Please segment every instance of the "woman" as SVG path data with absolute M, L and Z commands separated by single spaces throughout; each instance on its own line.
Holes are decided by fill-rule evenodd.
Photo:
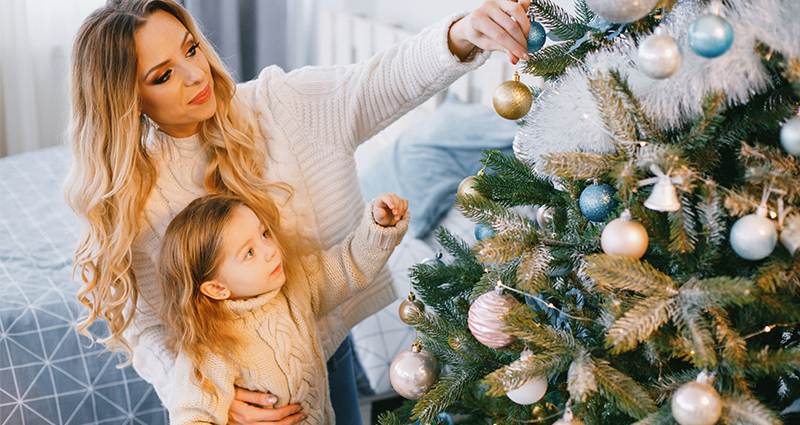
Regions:
M 64 187 L 66 200 L 82 221 L 84 232 L 76 253 L 76 269 L 84 284 L 77 297 L 90 310 L 87 319 L 78 326 L 83 333 L 98 316 L 107 322 L 110 334 L 101 341 L 110 348 L 132 354 L 132 365 L 143 378 L 153 384 L 164 404 L 171 405 L 174 354 L 165 348 L 163 326 L 156 313 L 161 302 L 154 272 L 161 239 L 170 219 L 194 199 L 209 193 L 232 193 L 254 204 L 273 205 L 285 219 L 280 226 L 288 233 L 308 236 L 324 249 L 339 243 L 356 225 L 364 204 L 358 183 L 353 152 L 358 145 L 487 59 L 489 51 L 504 50 L 513 63 L 527 57 L 525 39 L 530 26 L 525 16 L 528 0 L 519 4 L 506 0 L 489 0 L 471 13 L 452 16 L 361 64 L 340 67 L 304 68 L 286 73 L 276 67 L 267 67 L 256 80 L 236 85 L 185 9 L 171 0 L 115 0 L 95 12 L 83 23 L 74 45 L 72 63 L 70 142 L 75 160 Z M 368 289 L 318 322 L 325 358 L 332 356 L 354 324 L 397 299 L 386 267 Z M 237 391 L 229 416 L 230 423 L 295 423 L 300 420 L 296 405 L 273 410 L 258 408 L 275 402 L 269 395 Z M 333 402 L 341 423 L 357 423 L 354 412 L 342 413 Z M 339 389 L 331 392 L 356 394 L 352 384 L 347 391 Z M 331 385 L 339 383 L 332 373 Z

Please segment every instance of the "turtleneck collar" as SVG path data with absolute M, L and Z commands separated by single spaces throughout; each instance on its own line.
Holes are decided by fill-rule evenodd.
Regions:
M 282 287 L 274 290 L 254 297 L 243 299 L 228 300 L 222 301 L 221 305 L 225 310 L 233 315 L 233 317 L 242 318 L 254 315 L 258 318 L 265 310 L 263 307 L 275 299 L 280 294 Z

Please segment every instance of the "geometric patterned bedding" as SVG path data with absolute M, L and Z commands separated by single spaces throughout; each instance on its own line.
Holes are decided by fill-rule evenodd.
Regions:
M 130 366 L 119 370 L 120 357 L 97 344 L 90 345 L 89 340 L 76 332 L 75 325 L 84 310 L 75 297 L 79 286 L 72 281 L 73 254 L 80 232 L 77 219 L 63 201 L 61 187 L 72 157 L 66 146 L 56 146 L 0 159 L 0 424 L 18 425 L 49 424 L 167 424 L 167 414 L 151 385 L 142 380 Z M 102 335 L 106 325 L 98 321 L 93 325 L 92 334 Z

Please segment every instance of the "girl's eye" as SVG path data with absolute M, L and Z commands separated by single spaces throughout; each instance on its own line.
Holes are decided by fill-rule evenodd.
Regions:
M 245 259 L 248 259 L 253 257 L 254 253 L 253 249 L 251 248 L 246 252 Z
M 161 84 L 169 80 L 172 70 L 167 70 L 167 71 L 156 79 L 154 80 L 153 84 L 157 84 L 155 85 Z
M 194 56 L 196 54 L 199 43 L 192 43 L 192 44 L 188 50 L 187 52 L 187 56 L 190 57 Z
M 268 230 L 264 230 L 264 232 L 262 234 L 262 239 L 266 239 L 269 237 L 269 233 Z

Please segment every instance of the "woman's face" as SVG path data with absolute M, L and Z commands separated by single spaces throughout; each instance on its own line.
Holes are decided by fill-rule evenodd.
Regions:
M 172 15 L 163 11 L 156 11 L 148 17 L 147 21 L 134 35 L 138 59 L 137 80 L 141 98 L 142 112 L 156 122 L 162 130 L 176 138 L 188 137 L 198 132 L 199 123 L 212 117 L 216 109 L 216 101 L 210 67 L 207 59 L 183 24 Z

